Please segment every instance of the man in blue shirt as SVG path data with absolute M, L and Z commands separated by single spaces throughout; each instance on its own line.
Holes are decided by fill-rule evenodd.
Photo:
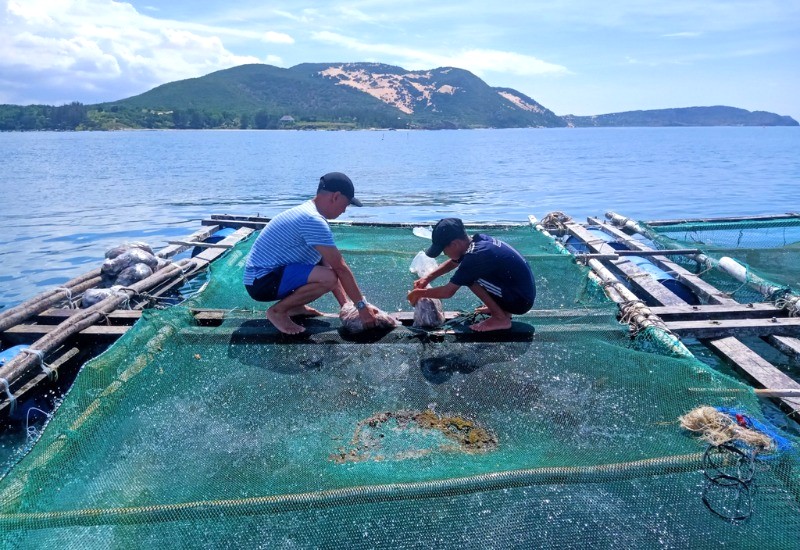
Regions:
M 315 197 L 274 217 L 261 232 L 248 255 L 242 280 L 250 296 L 257 301 L 277 301 L 267 311 L 266 316 L 277 329 L 286 334 L 297 334 L 306 330 L 290 318 L 294 316 L 314 316 L 322 314 L 307 304 L 331 291 L 342 307 L 350 297 L 355 304 L 364 328 L 375 326 L 375 309 L 367 304 L 349 267 L 336 246 L 328 221 L 342 215 L 350 204 L 359 207 L 363 204 L 354 197 L 354 186 L 349 177 L 339 172 L 331 172 L 321 177 Z
M 413 305 L 422 297 L 444 299 L 452 297 L 460 287 L 467 286 L 485 305 L 476 311 L 489 314 L 489 318 L 470 326 L 472 330 L 483 332 L 511 328 L 512 314 L 524 314 L 532 308 L 536 294 L 535 281 L 531 269 L 522 255 L 505 242 L 484 234 L 476 234 L 470 239 L 461 220 L 457 218 L 447 218 L 439 221 L 434 227 L 432 234 L 432 244 L 426 251 L 427 256 L 434 258 L 444 252 L 449 258 L 430 274 L 414 282 L 414 289 L 408 293 L 408 301 Z M 446 285 L 433 288 L 425 288 L 436 278 L 455 269 L 458 269 Z

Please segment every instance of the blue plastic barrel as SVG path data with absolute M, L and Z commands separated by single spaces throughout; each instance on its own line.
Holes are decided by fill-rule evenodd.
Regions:
M 637 268 L 651 276 L 660 283 L 689 304 L 694 305 L 700 304 L 700 300 L 690 288 L 682 282 L 676 279 L 670 274 L 660 268 L 646 257 L 640 256 L 625 256 L 624 258 L 637 266 Z M 592 236 L 602 240 L 616 250 L 631 250 L 624 243 L 616 242 L 612 236 L 598 229 L 589 228 L 588 231 Z M 588 247 L 580 240 L 572 236 L 570 236 L 565 243 L 568 249 L 577 254 L 583 254 L 588 252 Z
M 0 352 L 0 366 L 3 366 L 7 362 L 14 358 L 15 356 L 23 350 L 28 348 L 30 346 L 22 345 L 18 345 L 9 348 Z

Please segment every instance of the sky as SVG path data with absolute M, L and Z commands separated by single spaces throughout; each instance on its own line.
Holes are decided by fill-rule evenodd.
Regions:
M 592 115 L 634 110 L 720 105 L 779 113 L 800 121 L 800 0 L 546 0 L 507 1 L 449 0 L 190 0 L 0 0 L 0 104 L 62 104 L 77 101 L 87 104 L 124 99 L 147 91 L 158 85 L 248 63 L 263 63 L 286 68 L 305 62 L 380 62 L 415 71 L 450 66 L 469 70 L 491 86 L 515 88 L 558 114 Z

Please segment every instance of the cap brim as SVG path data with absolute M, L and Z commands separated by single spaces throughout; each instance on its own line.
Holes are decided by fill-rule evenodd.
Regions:
M 350 200 L 350 205 L 358 207 L 362 207 L 363 206 L 361 202 L 361 201 L 354 197 L 351 199 Z
M 427 256 L 431 258 L 435 258 L 439 256 L 443 251 L 444 246 L 443 248 L 435 244 L 432 244 L 425 252 L 426 256 Z

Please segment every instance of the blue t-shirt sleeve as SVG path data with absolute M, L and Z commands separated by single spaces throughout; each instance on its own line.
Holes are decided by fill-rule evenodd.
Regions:
M 304 239 L 307 244 L 312 247 L 317 246 L 327 246 L 334 247 L 335 243 L 332 232 L 329 225 L 324 219 L 317 217 L 309 217 L 305 223 L 303 234 Z
M 459 286 L 470 286 L 480 277 L 479 264 L 475 259 L 475 258 L 468 255 L 463 258 L 456 271 L 450 280 L 450 282 Z

